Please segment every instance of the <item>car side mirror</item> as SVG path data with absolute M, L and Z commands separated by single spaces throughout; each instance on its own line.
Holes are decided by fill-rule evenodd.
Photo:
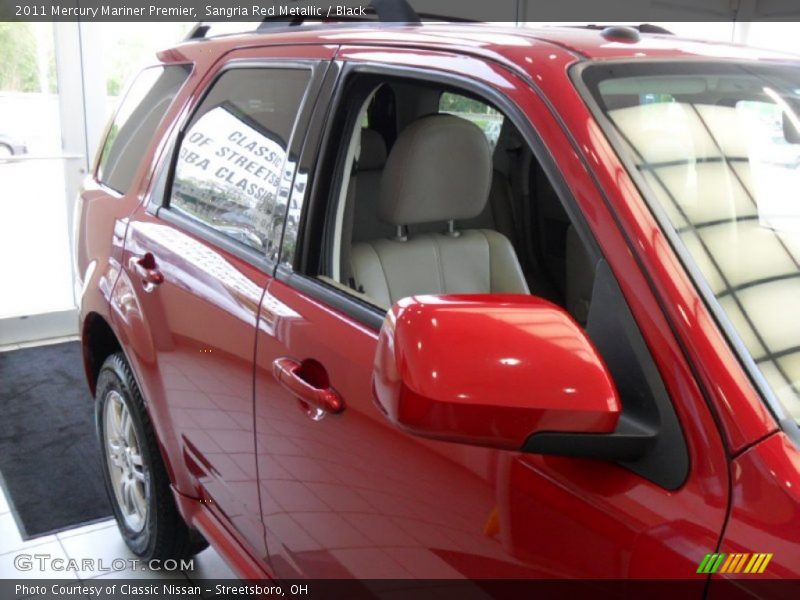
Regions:
M 561 433 L 601 438 L 616 431 L 622 410 L 619 395 L 608 369 L 584 331 L 564 310 L 538 297 L 522 295 L 452 295 L 444 296 L 415 296 L 400 301 L 389 311 L 380 332 L 373 373 L 373 390 L 378 405 L 396 428 L 424 437 L 509 450 L 522 450 L 559 454 L 557 442 L 551 452 L 547 449 Z M 545 439 L 544 450 L 536 450 L 538 439 Z

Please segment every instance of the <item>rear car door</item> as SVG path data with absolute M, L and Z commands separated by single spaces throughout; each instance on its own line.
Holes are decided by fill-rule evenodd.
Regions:
M 329 173 L 321 173 L 317 147 L 336 154 L 344 142 L 332 135 L 320 142 L 312 125 L 291 199 L 280 262 L 263 298 L 256 345 L 256 429 L 261 506 L 273 568 L 279 577 L 409 577 L 439 579 L 519 577 L 690 577 L 697 567 L 697 559 L 716 546 L 724 522 L 727 499 L 727 461 L 720 437 L 691 372 L 650 289 L 588 171 L 552 111 L 523 76 L 478 58 L 430 51 L 343 46 L 339 56 L 346 66 L 341 85 L 360 72 L 437 81 L 491 100 L 515 120 L 584 237 L 597 240 L 597 253 L 608 263 L 606 308 L 619 330 L 596 330 L 593 338 L 621 387 L 628 372 L 639 371 L 664 414 L 678 426 L 678 435 L 665 442 L 649 465 L 539 455 L 427 440 L 392 428 L 373 400 L 372 379 L 378 332 L 384 313 L 314 275 L 311 266 L 326 241 L 319 224 L 332 217 L 331 199 L 337 196 Z M 563 75 L 573 56 L 553 46 L 534 44 L 525 48 L 530 64 L 553 64 L 547 76 Z M 343 104 L 335 103 L 329 112 L 332 120 Z
M 229 525 L 260 559 L 266 558 L 258 498 L 253 422 L 253 365 L 256 321 L 262 295 L 275 266 L 269 251 L 279 243 L 283 218 L 275 218 L 275 208 L 291 177 L 294 162 L 288 151 L 295 136 L 303 137 L 303 118 L 312 107 L 332 51 L 325 49 L 307 53 L 306 60 L 287 59 L 281 50 L 256 49 L 232 52 L 207 75 L 184 122 L 168 145 L 147 199 L 131 216 L 125 239 L 122 274 L 114 292 L 115 318 L 126 322 L 123 329 L 131 332 L 134 364 L 173 470 L 172 477 L 180 493 L 197 498 L 219 519 Z

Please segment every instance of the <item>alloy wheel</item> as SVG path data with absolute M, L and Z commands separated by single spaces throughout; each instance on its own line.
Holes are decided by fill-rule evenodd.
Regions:
M 134 532 L 142 531 L 146 522 L 149 494 L 149 477 L 142 457 L 141 448 L 128 408 L 119 392 L 112 390 L 107 393 L 104 420 L 106 462 L 118 507 L 126 525 Z

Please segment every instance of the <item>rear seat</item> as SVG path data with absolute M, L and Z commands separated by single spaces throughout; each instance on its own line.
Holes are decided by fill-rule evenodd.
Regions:
M 387 157 L 387 150 L 385 142 L 379 132 L 365 128 L 361 132 L 361 147 L 355 181 L 355 202 L 353 218 L 352 239 L 353 243 L 368 241 L 381 238 L 391 238 L 396 234 L 392 226 L 381 221 L 378 217 L 377 209 L 381 178 Z

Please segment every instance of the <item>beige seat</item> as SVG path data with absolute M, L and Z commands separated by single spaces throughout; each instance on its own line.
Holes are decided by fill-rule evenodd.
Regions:
M 364 128 L 361 132 L 361 141 L 360 154 L 355 181 L 355 191 L 353 213 L 352 242 L 361 242 L 386 237 L 392 237 L 394 230 L 391 225 L 380 220 L 377 211 L 380 183 L 387 158 L 386 144 L 381 134 L 372 129 Z
M 491 150 L 485 136 L 474 123 L 449 115 L 441 114 L 420 118 L 405 129 L 398 138 L 387 160 L 381 182 L 377 208 L 379 219 L 397 229 L 394 238 L 383 238 L 354 244 L 351 253 L 352 274 L 357 288 L 383 307 L 388 307 L 401 298 L 422 294 L 486 293 L 528 293 L 528 288 L 515 253 L 508 239 L 496 231 L 485 229 L 455 230 L 454 221 L 473 219 L 482 212 L 488 199 L 492 176 Z M 440 223 L 442 233 L 423 233 L 403 237 L 404 227 L 422 223 Z

